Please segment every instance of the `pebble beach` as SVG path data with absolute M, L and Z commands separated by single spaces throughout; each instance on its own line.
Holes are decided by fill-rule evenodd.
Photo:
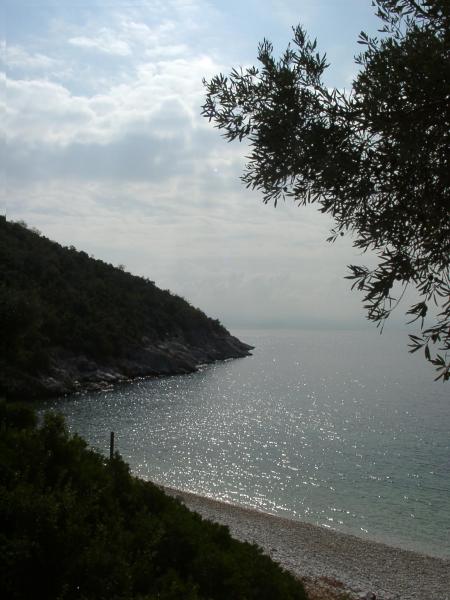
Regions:
M 179 499 L 190 509 L 198 513 L 204 518 L 228 526 L 233 537 L 240 540 L 255 543 L 276 562 L 302 580 L 313 598 L 339 598 L 344 596 L 357 599 L 366 597 L 370 593 L 375 594 L 377 600 L 450 600 L 450 560 L 430 556 L 393 547 L 341 533 L 322 527 L 269 514 L 170 488 L 162 488 L 169 494 Z

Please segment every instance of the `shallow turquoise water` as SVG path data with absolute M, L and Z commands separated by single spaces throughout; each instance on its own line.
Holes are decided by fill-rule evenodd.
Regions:
M 450 402 L 448 385 L 433 382 L 434 373 L 422 358 L 407 354 L 405 335 L 374 332 L 250 331 L 237 333 L 240 338 L 256 346 L 252 357 L 208 365 L 195 374 L 134 382 L 107 392 L 77 395 L 49 402 L 65 415 L 72 431 L 77 431 L 94 446 L 107 453 L 110 429 L 115 431 L 117 448 L 136 474 L 158 482 L 224 500 L 435 555 L 450 557 Z

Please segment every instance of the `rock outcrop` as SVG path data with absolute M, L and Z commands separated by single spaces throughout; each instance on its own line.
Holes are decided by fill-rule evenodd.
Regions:
M 207 340 L 202 339 L 198 346 L 178 338 L 157 343 L 152 343 L 144 337 L 142 346 L 130 349 L 122 356 L 106 360 L 98 360 L 82 355 L 76 355 L 61 349 L 53 349 L 50 368 L 43 373 L 32 375 L 25 373 L 16 373 L 14 385 L 8 394 L 17 397 L 46 397 L 63 395 L 85 390 L 100 390 L 109 388 L 115 384 L 143 377 L 156 377 L 190 373 L 196 371 L 200 365 L 233 358 L 241 358 L 249 355 L 252 347 L 231 335 L 211 337 Z

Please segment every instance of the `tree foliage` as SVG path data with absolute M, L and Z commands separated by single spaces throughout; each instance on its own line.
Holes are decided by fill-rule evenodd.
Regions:
M 39 427 L 33 412 L 28 407 L 0 402 L 0 584 L 1 597 L 16 600 L 43 598 L 50 600 L 180 600 L 226 600 L 233 598 L 268 600 L 307 600 L 301 583 L 262 553 L 257 546 L 232 540 L 227 527 L 203 520 L 151 483 L 133 477 L 117 453 L 110 461 L 88 448 L 81 437 L 69 435 L 61 416 L 48 413 Z
M 265 39 L 258 48 L 259 67 L 233 69 L 228 77 L 221 74 L 205 83 L 207 94 L 202 113 L 220 129 L 227 141 L 248 139 L 250 153 L 242 179 L 246 186 L 262 191 L 265 204 L 288 198 L 301 205 L 316 203 L 321 212 L 331 214 L 335 223 L 328 241 L 335 241 L 338 235 L 352 234 L 356 249 L 374 252 L 379 259 L 376 268 L 351 265 L 349 279 L 353 280 L 353 288 L 363 291 L 368 318 L 381 327 L 402 298 L 408 285 L 417 291 L 418 301 L 407 310 L 410 320 L 420 322 L 420 334 L 411 337 L 411 352 L 424 348 L 426 358 L 434 364 L 443 380 L 450 379 L 450 291 L 449 272 L 450 238 L 449 208 L 450 48 L 450 5 L 447 0 L 374 0 L 381 23 L 380 36 L 371 38 L 362 31 L 358 40 L 363 52 L 355 59 L 360 68 L 350 92 L 327 88 L 322 79 L 328 63 L 301 26 L 295 27 L 293 41 L 278 61 L 274 58 L 272 44 Z M 430 326 L 425 321 L 428 311 L 438 313 Z

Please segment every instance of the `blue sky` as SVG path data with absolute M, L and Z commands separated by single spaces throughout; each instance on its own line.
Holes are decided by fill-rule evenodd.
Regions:
M 267 37 L 281 53 L 291 38 L 291 26 L 302 23 L 332 63 L 325 79 L 329 85 L 348 89 L 356 72 L 353 57 L 359 50 L 356 40 L 361 29 L 374 34 L 378 25 L 370 0 L 239 1 L 157 0 L 119 2 L 64 0 L 40 2 L 5 1 L 1 60 L 6 76 L 2 105 L 3 169 L 2 211 L 10 219 L 22 219 L 51 238 L 86 251 L 113 264 L 125 264 L 129 271 L 149 277 L 162 287 L 175 291 L 232 328 L 257 325 L 336 326 L 365 326 L 359 298 L 344 279 L 347 264 L 365 262 L 353 250 L 348 239 L 331 246 L 325 242 L 331 222 L 311 208 L 299 209 L 285 204 L 276 209 L 263 205 L 259 194 L 244 189 L 239 180 L 245 157 L 245 146 L 226 143 L 199 113 L 204 97 L 202 78 L 254 63 L 258 42 Z

